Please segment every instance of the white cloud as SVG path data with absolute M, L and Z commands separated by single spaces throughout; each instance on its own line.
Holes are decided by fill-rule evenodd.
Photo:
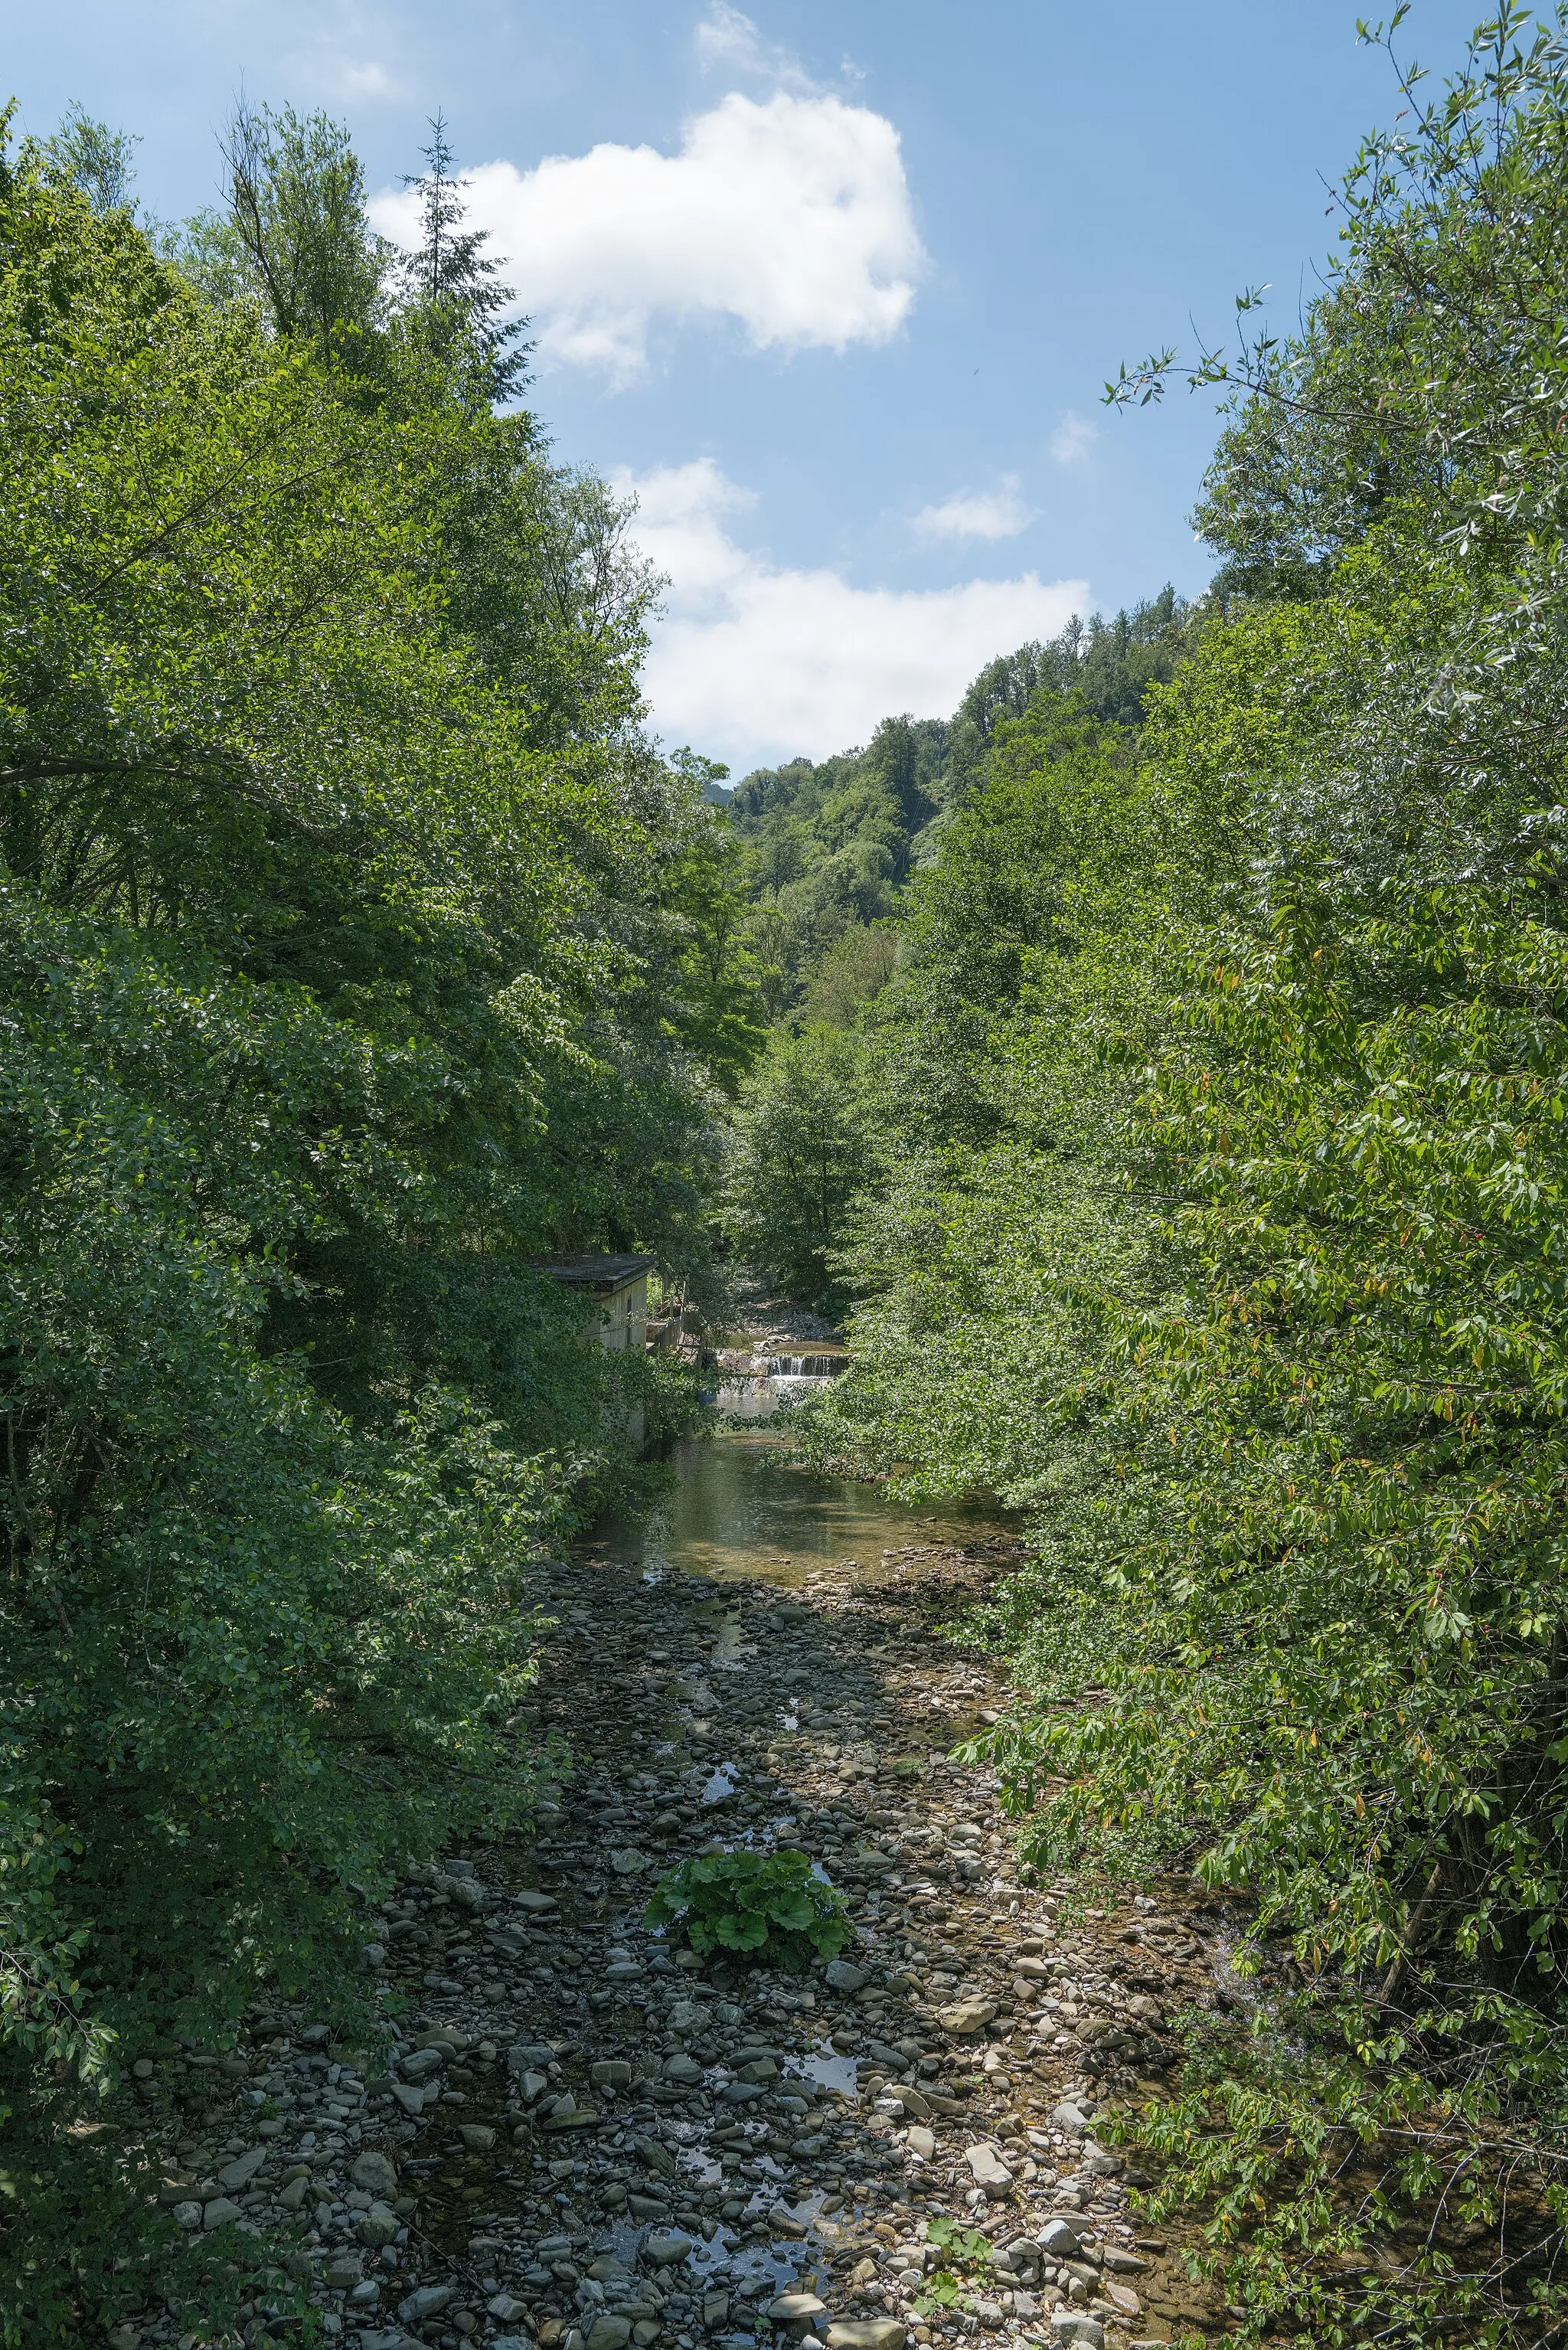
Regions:
M 760 102 L 734 91 L 689 122 L 678 154 L 605 143 L 578 157 L 550 157 L 527 172 L 498 161 L 474 170 L 468 199 L 472 224 L 490 231 L 535 328 L 541 359 L 602 368 L 624 383 L 643 369 L 653 321 L 724 316 L 741 323 L 753 348 L 789 350 L 888 342 L 907 317 L 926 258 L 915 225 L 896 130 L 884 117 L 831 96 L 778 92 Z M 415 242 L 417 197 L 387 191 L 370 207 L 375 226 L 403 244 Z
M 1097 438 L 1097 429 L 1093 421 L 1080 416 L 1071 410 L 1065 411 L 1054 431 L 1048 442 L 1049 452 L 1054 462 L 1065 468 L 1086 463 Z
M 808 89 L 814 87 L 792 54 L 777 45 L 764 42 L 754 21 L 725 0 L 712 0 L 707 14 L 697 25 L 694 38 L 699 63 L 705 73 L 721 71 L 764 79 L 775 86 Z
M 833 570 L 777 567 L 735 543 L 726 520 L 755 504 L 753 494 L 729 481 L 711 458 L 620 481 L 639 498 L 634 536 L 670 581 L 666 617 L 656 627 L 645 678 L 656 727 L 664 738 L 726 759 L 736 771 L 801 753 L 818 758 L 867 738 L 880 717 L 908 710 L 918 715 L 946 715 L 983 663 L 1029 639 L 1054 634 L 1091 601 L 1085 581 L 1043 582 L 1034 573 L 929 590 L 856 588 Z
M 912 518 L 912 527 L 919 536 L 929 538 L 999 540 L 1020 533 L 1035 515 L 1023 499 L 1019 475 L 1003 475 L 995 490 L 990 492 L 959 491 L 938 504 L 928 505 Z
M 389 99 L 399 94 L 399 86 L 384 67 L 373 59 L 358 64 L 346 64 L 340 68 L 339 79 L 346 95 L 362 99 Z

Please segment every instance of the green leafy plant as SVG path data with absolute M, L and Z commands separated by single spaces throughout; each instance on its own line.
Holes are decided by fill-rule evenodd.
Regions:
M 990 2269 L 993 2250 L 986 2236 L 949 2219 L 937 2218 L 928 2227 L 928 2241 L 940 2249 L 939 2267 L 929 2274 L 915 2303 L 917 2314 L 923 2317 L 940 2312 L 970 2309 L 972 2305 L 965 2282 L 981 2280 Z
M 815 1875 L 807 1855 L 797 1851 L 763 1852 L 741 1849 L 687 1860 L 662 1879 L 645 1915 L 651 1926 L 680 1921 L 693 1950 L 704 1955 L 716 1949 L 758 1955 L 789 1971 L 800 1971 L 815 1955 L 829 1959 L 840 1950 L 850 1930 L 844 1898 Z

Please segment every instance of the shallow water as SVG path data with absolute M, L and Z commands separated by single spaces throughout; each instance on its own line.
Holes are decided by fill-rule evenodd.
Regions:
M 711 1437 L 680 1441 L 670 1456 L 676 1480 L 673 1493 L 639 1521 L 603 1525 L 589 1550 L 642 1566 L 649 1576 L 675 1572 L 722 1579 L 762 1576 L 797 1586 L 826 1567 L 880 1567 L 882 1554 L 918 1542 L 961 1544 L 1001 1531 L 995 1512 L 961 1503 L 920 1507 L 894 1503 L 879 1485 L 808 1473 L 787 1455 L 787 1437 L 776 1427 L 726 1427 Z M 721 1393 L 721 1408 L 749 1419 L 774 1413 L 791 1394 L 817 1386 L 817 1380 L 778 1379 Z

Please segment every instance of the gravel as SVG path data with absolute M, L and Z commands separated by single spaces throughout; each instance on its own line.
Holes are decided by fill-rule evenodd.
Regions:
M 416 1872 L 367 1920 L 367 1963 L 396 2005 L 385 2052 L 345 2047 L 298 2008 L 253 2013 L 234 2056 L 163 2055 L 140 2084 L 140 2126 L 166 2149 L 161 2199 L 184 2226 L 235 2225 L 255 2239 L 256 2270 L 240 2330 L 258 2343 L 283 2306 L 284 2279 L 307 2286 L 327 2339 L 351 2350 L 750 2350 L 758 2319 L 840 2350 L 893 2350 L 982 2334 L 1040 2345 L 1165 2341 L 1185 2325 L 1225 2331 L 1218 2304 L 1186 2281 L 1176 2245 L 1140 2235 L 1122 2158 L 1095 2133 L 1108 2108 L 1146 2095 L 1168 2057 L 1171 2009 L 1214 1997 L 1214 1975 L 1192 1918 L 1140 1898 L 1103 1912 L 1070 1880 L 1023 1882 L 990 1773 L 952 1764 L 947 1749 L 1008 1694 L 990 1669 L 939 1631 L 1012 1559 L 1000 1537 L 964 1548 L 912 1543 L 872 1573 L 827 1571 L 786 1596 L 765 1584 L 649 1579 L 617 1562 L 559 1561 L 539 1596 L 566 1634 L 545 1650 L 535 1716 L 571 1743 L 575 1764 L 528 1839 L 473 1843 Z M 707 1962 L 642 1925 L 642 1909 L 660 1873 L 691 1852 L 738 1841 L 806 1848 L 850 1899 L 856 1936 L 844 1956 L 796 1976 Z M 940 2220 L 981 2230 L 992 2250 L 964 2313 L 919 2309 Z M 130 2309 L 116 2341 L 139 2350 L 181 2341 L 177 2318 Z

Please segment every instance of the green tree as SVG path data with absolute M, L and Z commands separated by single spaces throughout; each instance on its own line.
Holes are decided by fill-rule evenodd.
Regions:
M 292 107 L 252 109 L 243 102 L 236 106 L 221 142 L 227 175 L 227 219 L 215 245 L 263 302 L 278 336 L 309 340 L 324 352 L 341 354 L 384 320 L 389 251 L 368 228 L 363 172 L 345 129 L 319 112 L 302 118 Z
M 738 1254 L 783 1285 L 788 1295 L 830 1311 L 837 1298 L 827 1267 L 840 1239 L 846 1209 L 871 1175 L 874 1142 L 871 1122 L 861 1094 L 859 1057 L 854 1036 L 833 1029 L 813 1027 L 797 1035 L 776 1030 L 741 1097 L 724 1172 L 723 1222 Z

